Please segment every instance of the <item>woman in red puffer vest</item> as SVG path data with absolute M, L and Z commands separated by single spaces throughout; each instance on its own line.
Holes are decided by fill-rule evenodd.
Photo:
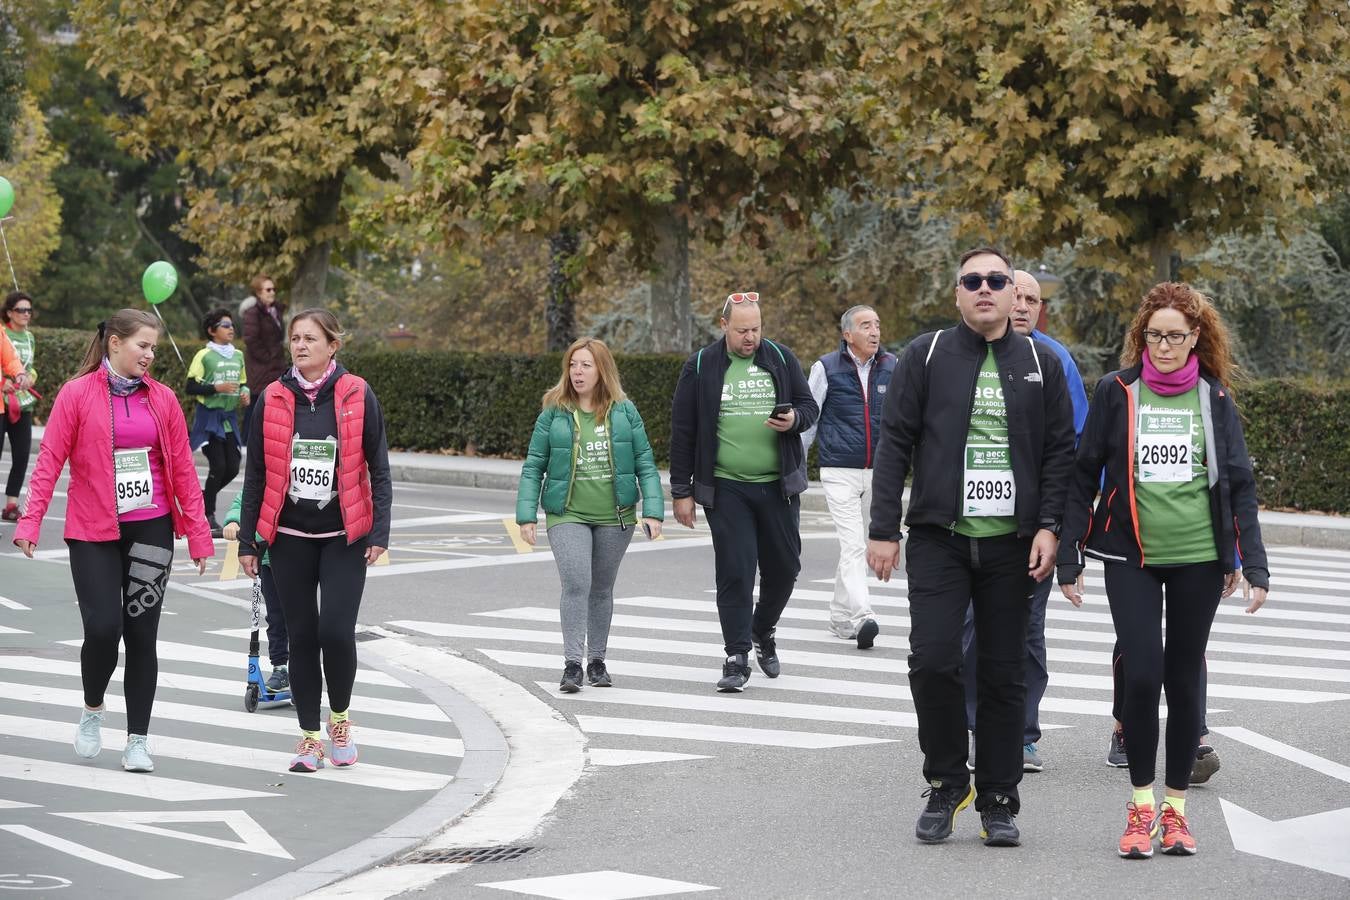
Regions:
M 240 564 L 248 575 L 257 577 L 260 554 L 270 546 L 270 560 L 289 635 L 291 688 L 302 734 L 290 771 L 313 772 L 324 764 L 325 755 L 337 766 L 354 765 L 358 756 L 347 713 L 357 668 L 355 630 L 367 567 L 376 561 L 388 545 L 392 492 L 382 411 L 373 392 L 363 380 L 347 371 L 334 359 L 344 336 L 335 316 L 323 309 L 306 309 L 292 317 L 288 330 L 293 367 L 256 397 L 249 437 L 240 525 Z M 323 674 L 328 677 L 330 751 L 326 754 L 319 727 Z

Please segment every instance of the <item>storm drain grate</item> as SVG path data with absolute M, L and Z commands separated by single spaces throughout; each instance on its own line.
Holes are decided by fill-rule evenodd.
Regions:
M 513 861 L 535 851 L 535 847 L 521 846 L 496 846 L 490 847 L 431 849 L 414 852 L 399 860 L 399 864 L 455 864 L 504 862 Z

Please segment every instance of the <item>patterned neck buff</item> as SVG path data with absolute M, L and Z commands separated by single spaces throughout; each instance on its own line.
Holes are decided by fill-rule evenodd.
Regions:
M 314 403 L 322 386 L 334 372 L 336 367 L 336 361 L 334 357 L 330 362 L 321 376 L 314 382 L 308 382 L 294 365 L 291 370 L 294 377 L 311 403 Z
M 111 392 L 116 396 L 129 396 L 141 387 L 143 383 L 143 376 L 134 378 L 126 378 L 115 371 L 108 357 L 104 356 L 103 365 L 109 384 Z

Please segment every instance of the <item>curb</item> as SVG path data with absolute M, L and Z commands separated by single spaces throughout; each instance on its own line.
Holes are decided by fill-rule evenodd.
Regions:
M 489 796 L 506 771 L 510 756 L 507 741 L 501 729 L 480 707 L 439 679 L 391 661 L 382 650 L 409 646 L 409 642 L 364 629 L 357 634 L 380 635 L 364 645 L 366 663 L 422 693 L 446 713 L 454 723 L 464 743 L 464 754 L 451 782 L 430 799 L 387 828 L 351 846 L 236 895 L 235 900 L 290 900 L 393 860 L 453 824 Z

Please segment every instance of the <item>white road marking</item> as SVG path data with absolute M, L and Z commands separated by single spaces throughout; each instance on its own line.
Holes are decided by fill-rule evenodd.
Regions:
M 0 825 L 0 829 L 35 842 L 49 848 L 75 857 L 87 862 L 115 869 L 133 875 L 152 880 L 165 880 L 181 878 L 182 876 L 132 862 L 38 830 L 25 825 Z
M 689 740 L 802 749 L 827 749 L 895 742 L 891 739 L 849 735 L 710 725 L 683 722 L 577 715 L 577 723 L 587 734 L 609 734 L 682 740 Z
M 0 755 L 0 777 L 125 795 L 161 801 L 184 802 L 282 796 L 276 793 L 248 790 L 147 774 L 130 773 L 117 769 L 81 765 L 5 755 Z
M 54 813 L 62 817 L 164 837 L 182 840 L 293 861 L 293 856 L 244 810 L 203 810 L 199 811 L 135 811 Z M 232 841 L 159 826 L 159 824 L 188 824 L 222 823 L 237 835 L 238 840 Z

